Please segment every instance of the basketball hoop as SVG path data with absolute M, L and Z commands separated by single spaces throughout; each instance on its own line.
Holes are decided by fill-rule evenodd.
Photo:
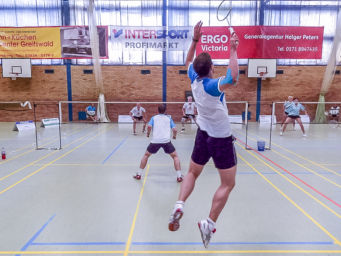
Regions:
M 12 81 L 13 80 L 16 80 L 17 76 L 18 78 L 19 73 L 12 73 L 10 74 L 14 76 L 11 76 Z
M 261 72 L 260 71 L 259 76 L 262 80 L 266 80 L 266 77 L 264 75 L 268 73 L 265 72 Z

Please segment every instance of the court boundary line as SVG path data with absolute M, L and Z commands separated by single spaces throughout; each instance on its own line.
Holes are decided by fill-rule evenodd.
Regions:
M 328 253 L 332 254 L 341 253 L 341 250 L 274 250 L 268 249 L 270 250 L 218 250 L 192 251 L 188 250 L 168 251 L 128 251 L 128 253 L 134 254 L 250 254 L 267 253 L 280 254 L 286 253 L 284 254 L 299 253 L 305 254 L 310 253 L 315 254 Z M 121 254 L 126 251 L 22 251 L 24 252 L 18 251 L 0 251 L 0 255 L 11 254 L 35 255 L 42 254 L 42 255 L 53 254 Z
M 77 149 L 81 147 L 87 143 L 94 139 L 105 131 L 103 128 L 102 131 L 98 132 L 96 135 L 91 137 L 87 140 L 86 140 L 77 146 L 70 150 L 53 160 L 48 163 L 47 163 L 33 172 L 29 174 L 15 183 L 0 191 L 0 196 L 4 193 L 11 189 L 17 185 L 21 183 L 29 178 L 34 175 L 45 169 L 45 168 L 49 166 L 53 163 L 59 160 L 68 155 Z
M 296 156 L 297 157 L 302 159 L 325 170 L 334 174 L 338 176 L 341 176 L 341 174 L 333 170 L 328 168 L 328 167 L 323 166 L 323 165 L 313 161 L 308 158 L 301 155 L 288 149 L 287 148 L 280 145 L 276 143 L 272 142 L 272 145 L 274 145 L 279 148 Z M 268 140 L 261 136 L 259 136 L 251 132 L 248 133 L 254 136 L 254 137 L 258 137 L 265 140 Z
M 59 151 L 53 151 L 49 153 L 29 163 L 24 166 L 19 168 L 12 172 L 0 178 L 0 181 L 2 181 L 19 172 L 31 166 L 32 166 L 48 157 L 58 153 Z M 88 136 L 88 135 L 92 133 L 90 132 L 83 136 L 69 143 L 64 146 L 64 149 L 67 148 L 71 145 L 79 141 Z M 42 166 L 46 165 L 44 164 L 40 165 Z
M 293 159 L 292 159 L 280 152 L 274 149 L 271 150 L 276 154 L 289 161 L 305 169 L 328 182 L 334 185 L 339 188 L 341 188 L 341 185 L 320 174 L 316 171 L 304 165 L 299 163 Z M 334 172 L 329 172 L 331 171 L 326 170 L 326 168 L 322 168 L 328 173 L 331 174 L 335 174 L 341 176 L 341 175 Z M 257 141 L 257 139 L 253 138 L 250 136 L 249 135 L 249 139 L 255 141 Z M 290 153 L 295 155 L 295 153 L 294 152 Z M 256 137 L 258 136 L 254 135 L 252 135 Z M 259 138 L 263 138 L 261 137 L 259 136 Z M 273 144 L 276 146 L 274 142 Z M 277 147 L 279 147 L 278 145 Z M 249 145 L 248 146 L 249 148 Z
M 102 162 L 102 164 L 105 164 L 107 160 L 109 160 L 112 155 L 114 155 L 114 154 L 125 142 L 128 138 L 128 136 L 126 136 L 112 151 Z
M 334 241 L 334 243 L 340 246 L 341 246 L 341 242 L 333 235 L 323 226 L 317 221 L 301 207 L 292 199 L 278 187 L 274 184 L 259 171 L 253 166 L 243 157 L 239 154 L 238 153 L 238 157 L 243 161 L 256 172 L 276 190 L 302 213 L 319 228 Z M 254 153 L 247 151 L 250 155 L 254 156 Z M 241 144 L 237 143 L 239 147 L 243 148 Z
M 145 177 L 144 178 L 142 187 L 140 191 L 139 197 L 134 215 L 130 230 L 128 238 L 126 243 L 126 247 L 124 252 L 124 256 L 126 256 L 129 254 L 129 250 L 132 242 L 132 239 L 135 228 L 135 226 L 142 199 L 146 182 L 148 175 L 150 167 L 150 166 L 148 163 L 147 169 L 145 173 Z

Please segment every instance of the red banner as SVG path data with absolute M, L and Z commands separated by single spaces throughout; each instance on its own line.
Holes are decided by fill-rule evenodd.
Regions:
M 268 59 L 321 59 L 322 55 L 323 33 L 324 27 L 304 27 L 282 26 L 235 26 L 234 29 L 239 38 L 238 55 L 239 59 L 261 58 Z M 196 48 L 196 54 L 203 52 L 208 52 L 213 59 L 229 59 L 229 44 L 230 34 L 227 27 L 202 27 L 203 34 Z

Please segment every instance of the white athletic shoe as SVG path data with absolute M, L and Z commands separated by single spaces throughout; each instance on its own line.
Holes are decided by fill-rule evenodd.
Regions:
M 282 130 L 281 132 L 280 130 L 280 136 L 284 135 L 283 134 Z
M 303 133 L 303 137 L 307 137 L 307 134 L 305 133 Z
M 202 220 L 198 222 L 198 226 L 200 231 L 203 244 L 205 248 L 207 248 L 211 238 L 216 231 L 216 229 L 210 230 L 208 221 L 206 220 Z
M 180 205 L 182 204 L 176 204 L 170 217 L 168 227 L 170 231 L 176 231 L 178 230 L 180 226 L 180 222 L 179 222 L 182 217 L 184 212 L 183 211 L 183 206 Z

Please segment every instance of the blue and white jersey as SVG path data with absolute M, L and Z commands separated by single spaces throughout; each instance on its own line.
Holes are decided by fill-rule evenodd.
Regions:
M 289 113 L 291 108 L 293 107 L 291 106 L 295 103 L 292 101 L 285 101 L 284 106 L 285 112 Z
M 195 99 L 198 115 L 196 121 L 201 130 L 206 131 L 210 137 L 222 138 L 231 136 L 231 129 L 228 114 L 228 110 L 226 105 L 225 96 L 224 92 L 220 91 L 219 86 L 220 81 L 224 78 L 224 83 L 228 83 L 233 84 L 233 79 L 229 68 L 225 78 L 221 77 L 216 79 L 207 78 L 199 79 L 198 75 L 195 71 L 192 62 L 188 68 L 188 75 L 191 81 L 191 86 L 193 95 Z
M 152 126 L 152 138 L 151 143 L 166 143 L 170 142 L 171 130 L 171 129 L 175 127 L 175 125 L 171 117 L 163 114 L 159 114 L 152 117 L 149 122 L 148 125 Z
M 290 108 L 288 113 L 290 113 L 287 115 L 292 116 L 299 116 L 301 110 L 304 111 L 305 109 L 303 105 L 299 103 L 296 105 L 295 103 L 291 105 L 291 108 Z
M 86 112 L 87 114 L 92 116 L 95 115 L 96 111 L 96 107 L 90 105 L 90 107 L 89 105 L 86 109 Z

